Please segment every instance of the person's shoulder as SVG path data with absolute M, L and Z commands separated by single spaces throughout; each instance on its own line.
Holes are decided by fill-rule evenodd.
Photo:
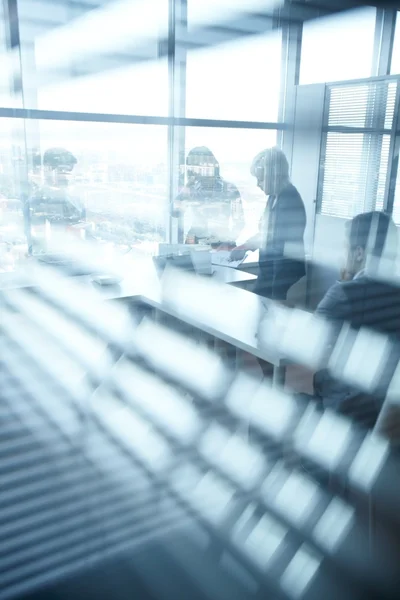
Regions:
M 340 282 L 338 281 L 330 287 L 317 307 L 316 314 L 330 318 L 345 318 L 350 310 L 348 297 L 346 291 L 346 286 L 351 282 Z
M 392 282 L 381 280 L 365 274 L 350 281 L 345 283 L 344 287 L 344 291 L 349 298 L 356 300 L 361 297 L 364 298 L 390 298 L 390 301 L 398 303 L 400 300 L 400 282 Z
M 280 199 L 285 201 L 287 203 L 296 204 L 300 204 L 304 207 L 304 204 L 300 194 L 296 187 L 292 184 L 291 183 L 281 192 L 280 197 Z

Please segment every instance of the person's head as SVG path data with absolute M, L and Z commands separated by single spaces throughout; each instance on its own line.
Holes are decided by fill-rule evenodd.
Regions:
M 192 148 L 188 154 L 186 159 L 187 177 L 187 184 L 203 178 L 214 178 L 219 176 L 219 163 L 210 149 L 204 146 Z
M 45 169 L 46 179 L 57 185 L 67 185 L 69 176 L 77 162 L 77 160 L 73 154 L 64 148 L 51 148 L 44 153 L 43 160 L 43 165 Z
M 263 190 L 266 195 L 277 194 L 286 186 L 289 181 L 289 165 L 286 157 L 282 150 L 277 147 L 272 147 L 261 152 L 253 159 L 250 171 L 253 176 L 256 177 L 258 187 Z
M 397 230 L 390 216 L 385 213 L 377 211 L 373 211 L 364 213 L 358 215 L 346 223 L 346 253 L 345 264 L 346 278 L 351 279 L 360 271 L 366 267 L 367 261 L 372 260 L 376 264 L 383 259 L 390 261 L 395 261 L 397 254 Z

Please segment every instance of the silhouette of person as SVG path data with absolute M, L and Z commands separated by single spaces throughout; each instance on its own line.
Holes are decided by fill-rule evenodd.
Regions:
M 254 292 L 261 296 L 281 300 L 285 300 L 290 287 L 305 275 L 305 263 L 304 234 L 306 223 L 306 213 L 302 199 L 298 191 L 291 183 L 289 177 L 289 166 L 285 155 L 277 146 L 261 152 L 255 157 L 251 166 L 251 174 L 256 177 L 258 186 L 268 198 L 260 223 L 258 234 L 231 252 L 231 260 L 239 260 L 244 257 L 247 251 L 259 249 L 259 269 L 257 282 Z
M 219 163 L 209 148 L 205 147 L 196 147 L 189 152 L 186 159 L 186 184 L 180 192 L 174 204 L 173 216 L 179 218 L 179 241 L 187 243 L 197 243 L 201 242 L 216 245 L 223 243 L 233 245 L 244 224 L 244 214 L 240 194 L 236 186 L 223 179 L 220 175 Z
M 28 240 L 29 252 L 32 253 L 32 246 L 33 240 L 32 227 L 43 225 L 47 222 L 55 225 L 72 225 L 85 220 L 86 216 L 85 208 L 80 198 L 73 194 L 70 187 L 71 174 L 78 161 L 73 154 L 64 148 L 50 148 L 43 154 L 43 170 L 44 176 L 42 184 L 34 187 L 25 207 L 25 217 Z

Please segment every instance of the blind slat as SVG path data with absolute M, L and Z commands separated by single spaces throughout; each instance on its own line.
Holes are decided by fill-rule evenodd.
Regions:
M 383 80 L 368 83 L 331 85 L 328 89 L 328 102 L 325 120 L 327 131 L 323 162 L 321 161 L 321 179 L 319 202 L 319 211 L 325 215 L 350 218 L 359 213 L 374 209 L 383 210 L 389 158 L 390 138 L 388 131 L 393 125 L 395 101 L 398 82 L 391 80 Z M 337 129 L 345 127 L 360 127 L 360 132 L 346 132 Z

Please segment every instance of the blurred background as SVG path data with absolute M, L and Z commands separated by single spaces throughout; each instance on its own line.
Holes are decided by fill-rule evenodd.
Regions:
M 313 312 L 338 279 L 346 251 L 345 232 L 357 215 L 380 211 L 392 218 L 396 236 L 400 225 L 400 179 L 398 168 L 400 141 L 400 3 L 341 0 L 0 0 L 0 598 L 55 600 L 299 600 L 395 600 L 399 595 L 400 526 L 399 409 L 400 303 L 398 257 L 376 275 L 377 287 L 349 300 L 355 311 L 329 315 L 329 303 Z M 256 234 L 266 213 L 266 194 L 252 159 L 274 145 L 286 155 L 290 178 L 305 204 L 304 269 L 284 299 L 254 294 L 260 254 L 233 261 L 230 251 Z M 344 387 L 333 392 L 363 399 L 354 412 L 305 395 L 316 393 L 315 373 L 326 368 Z M 213 193 L 229 199 L 230 213 L 222 213 L 229 234 L 201 234 L 186 220 L 196 215 L 213 223 Z

